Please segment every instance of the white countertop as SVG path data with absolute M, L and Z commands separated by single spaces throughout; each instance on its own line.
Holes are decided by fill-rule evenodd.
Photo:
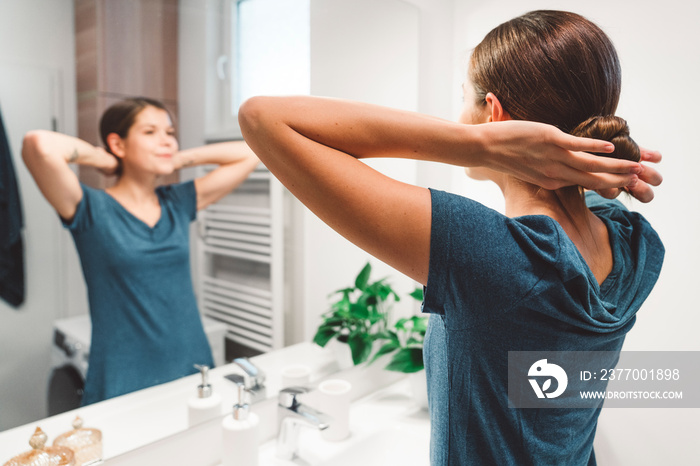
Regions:
M 259 466 L 297 466 L 301 464 L 308 466 L 383 466 L 387 465 L 422 466 L 429 464 L 430 421 L 428 411 L 419 407 L 411 395 L 411 389 L 406 378 L 357 400 L 350 407 L 350 435 L 348 439 L 339 442 L 325 441 L 320 432 L 309 428 L 304 428 L 300 430 L 298 459 L 294 462 L 282 460 L 275 457 L 276 443 L 274 439 L 263 444 L 260 448 Z
M 292 465 L 274 459 L 274 438 L 276 431 L 277 394 L 282 387 L 281 372 L 284 366 L 301 363 L 310 366 L 312 387 L 325 378 L 342 378 L 352 383 L 351 437 L 343 442 L 326 442 L 320 439 L 318 433 L 311 430 L 301 433 L 300 454 L 307 457 L 310 465 L 317 466 L 351 464 L 396 464 L 395 458 L 420 458 L 415 462 L 401 462 L 404 466 L 426 464 L 429 438 L 429 424 L 427 412 L 419 408 L 409 395 L 410 390 L 405 375 L 384 370 L 380 362 L 370 366 L 357 366 L 340 372 L 333 352 L 305 342 L 252 358 L 252 362 L 266 374 L 266 400 L 254 404 L 251 409 L 260 416 L 261 465 L 280 466 Z M 85 426 L 101 429 L 103 436 L 105 466 L 134 466 L 162 464 L 166 457 L 178 458 L 175 463 L 193 465 L 213 465 L 219 457 L 216 450 L 221 446 L 221 418 L 230 411 L 237 398 L 236 385 L 223 376 L 243 372 L 237 365 L 229 364 L 210 370 L 210 383 L 223 400 L 221 416 L 194 427 L 187 426 L 187 401 L 195 395 L 201 377 L 197 374 L 31 423 L 0 433 L 0 462 L 5 461 L 29 449 L 27 441 L 38 425 L 49 437 L 49 444 L 59 435 L 71 429 L 71 422 L 77 414 L 83 418 Z M 309 405 L 313 406 L 313 392 L 308 395 Z M 345 463 L 338 463 L 340 457 L 345 458 Z
M 29 449 L 28 441 L 38 425 L 48 435 L 50 445 L 58 435 L 72 429 L 71 424 L 77 414 L 84 420 L 84 426 L 101 429 L 103 436 L 104 458 L 110 458 L 141 447 L 162 438 L 174 435 L 187 429 L 187 401 L 196 394 L 196 389 L 201 380 L 198 373 L 175 381 L 149 388 L 23 425 L 0 433 L 0 464 Z M 255 357 L 250 359 L 266 373 L 267 396 L 277 394 L 281 385 L 280 373 L 283 366 L 302 362 L 310 367 L 314 378 L 320 378 L 336 371 L 337 366 L 333 357 L 329 352 L 311 343 L 306 342 Z M 237 398 L 236 386 L 223 376 L 233 373 L 243 373 L 236 364 L 229 364 L 210 370 L 210 381 L 214 391 L 222 396 L 222 416 L 230 411 Z

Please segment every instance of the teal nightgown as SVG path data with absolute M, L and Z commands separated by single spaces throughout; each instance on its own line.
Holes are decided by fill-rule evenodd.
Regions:
M 176 379 L 196 372 L 194 364 L 213 365 L 211 350 L 201 322 L 191 280 L 189 245 L 189 226 L 196 216 L 196 195 L 194 183 L 189 182 L 160 187 L 156 190 L 161 206 L 161 217 L 152 228 L 134 216 L 106 192 L 82 185 L 84 195 L 71 222 L 63 222 L 72 234 L 80 258 L 88 292 L 92 329 L 89 363 L 82 404 L 89 404 Z

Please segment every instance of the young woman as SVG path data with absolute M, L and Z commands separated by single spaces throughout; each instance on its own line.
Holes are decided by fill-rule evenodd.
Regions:
M 495 28 L 475 49 L 464 91 L 464 109 L 459 123 L 359 103 L 307 97 L 253 98 L 242 105 L 239 118 L 246 140 L 270 170 L 319 217 L 355 244 L 426 286 L 424 311 L 432 314 L 424 348 L 431 416 L 431 461 L 433 465 L 594 465 L 593 442 L 599 409 L 509 409 L 507 391 L 508 351 L 549 350 L 619 350 L 640 306 L 658 277 L 665 249 L 649 224 L 639 215 L 593 193 L 584 199 L 582 187 L 600 189 L 613 198 L 621 185 L 646 202 L 654 196 L 650 186 L 662 182 L 657 171 L 637 163 L 640 159 L 658 161 L 659 153 L 638 150 L 623 120 L 614 116 L 620 92 L 620 69 L 616 52 L 606 35 L 595 25 L 575 13 L 536 10 Z M 505 216 L 464 197 L 400 183 L 381 175 L 357 159 L 365 157 L 399 157 L 437 161 L 467 167 L 471 176 L 496 182 L 506 199 Z M 578 138 L 573 135 L 613 141 L 614 153 L 600 140 Z M 565 149 L 591 151 L 606 156 L 572 153 Z
M 87 286 L 92 326 L 91 351 L 82 404 L 88 404 L 175 379 L 195 372 L 194 364 L 213 365 L 211 350 L 201 323 L 190 276 L 189 227 L 198 211 L 217 201 L 242 183 L 260 162 L 244 142 L 228 142 L 180 151 L 169 113 L 160 102 L 145 98 L 135 98 L 122 101 L 107 109 L 100 122 L 100 132 L 106 150 L 70 136 L 47 131 L 32 131 L 25 136 L 22 153 L 25 162 L 42 193 L 72 233 L 80 258 Z M 95 167 L 106 173 L 118 173 L 117 183 L 104 191 L 82 185 L 70 167 L 70 162 Z M 185 166 L 216 163 L 219 167 L 194 181 L 158 187 L 159 178 Z

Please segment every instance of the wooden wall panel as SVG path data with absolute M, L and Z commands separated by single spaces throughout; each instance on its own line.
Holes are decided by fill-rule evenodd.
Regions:
M 177 50 L 178 46 L 177 21 L 177 0 L 164 0 L 112 1 L 102 0 L 106 22 L 102 30 L 103 42 L 101 55 L 106 58 L 102 63 L 101 91 L 123 95 L 135 95 L 142 94 L 162 100 L 177 100 Z
M 76 73 L 78 104 L 78 136 L 93 144 L 101 145 L 98 129 L 99 118 L 108 106 L 124 98 L 136 96 L 144 96 L 161 100 L 171 112 L 176 126 L 178 110 L 178 0 L 75 0 Z M 116 180 L 105 177 L 95 170 L 80 166 L 80 180 L 96 188 L 106 188 Z M 163 182 L 177 181 L 179 177 L 175 174 Z
M 76 67 L 77 89 L 79 93 L 93 92 L 97 90 L 97 86 L 98 68 L 97 64 L 98 56 L 98 47 L 96 46 L 98 38 L 97 23 L 96 19 L 97 11 L 97 6 L 94 0 L 75 0 L 75 25 Z

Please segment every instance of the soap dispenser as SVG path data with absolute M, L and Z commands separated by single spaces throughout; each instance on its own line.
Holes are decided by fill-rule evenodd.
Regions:
M 258 434 L 259 420 L 257 415 L 250 411 L 250 406 L 248 402 L 248 392 L 242 383 L 238 383 L 238 403 L 234 405 L 232 414 L 227 415 L 223 420 L 222 425 L 223 434 L 222 439 L 222 466 L 258 466 L 258 450 L 259 444 Z
M 212 387 L 208 380 L 209 367 L 205 365 L 194 365 L 200 371 L 201 377 L 201 383 L 197 388 L 197 394 L 188 401 L 188 423 L 190 427 L 197 425 L 221 415 L 221 396 L 217 393 L 213 393 Z

